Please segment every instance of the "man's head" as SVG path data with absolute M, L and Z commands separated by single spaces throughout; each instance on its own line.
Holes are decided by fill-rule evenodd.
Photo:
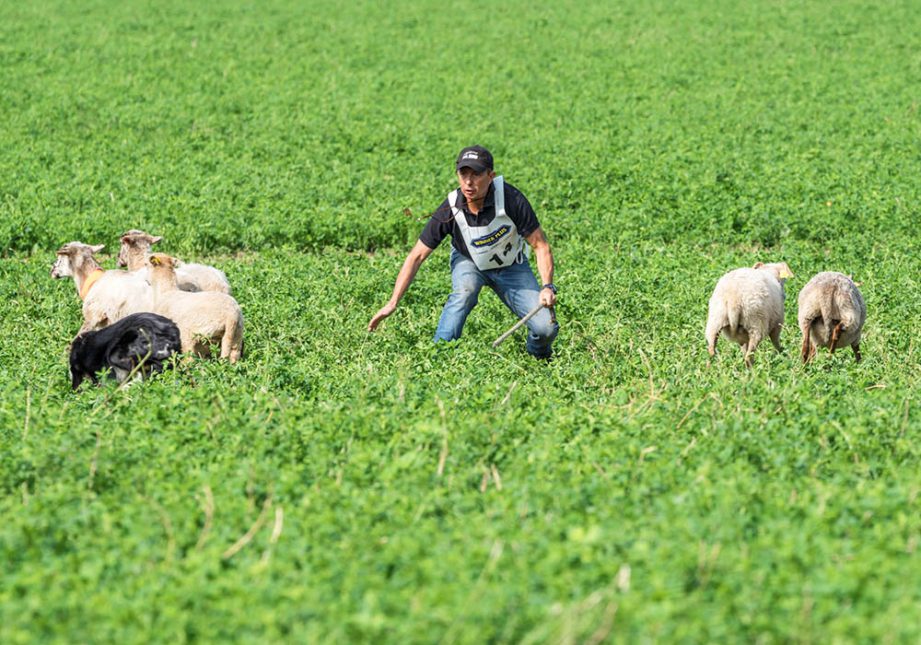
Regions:
M 469 202 L 481 202 L 487 195 L 490 183 L 495 176 L 493 169 L 493 158 L 490 152 L 484 147 L 476 145 L 466 147 L 460 151 L 456 161 L 457 175 L 461 191 Z
M 458 156 L 456 162 L 456 168 L 458 172 L 465 167 L 471 168 L 476 172 L 493 171 L 493 158 L 490 152 L 485 148 L 478 145 L 463 147 Z

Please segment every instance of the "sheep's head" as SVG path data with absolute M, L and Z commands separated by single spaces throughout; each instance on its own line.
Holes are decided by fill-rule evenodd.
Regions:
M 101 251 L 106 246 L 102 245 L 88 245 L 78 241 L 74 241 L 66 244 L 57 250 L 57 257 L 51 268 L 51 278 L 59 278 L 72 276 L 86 264 L 91 262 L 95 264 L 93 255 Z
M 763 269 L 771 271 L 775 276 L 779 282 L 783 285 L 786 279 L 794 277 L 794 275 L 787 264 L 786 262 L 772 263 L 767 263 L 759 262 L 754 265 L 753 269 Z
M 159 253 L 154 253 L 149 256 L 147 262 L 150 267 L 155 270 L 172 272 L 175 267 L 175 259 L 165 254 Z
M 150 251 L 153 245 L 163 240 L 161 236 L 152 236 L 141 230 L 133 229 L 123 233 L 120 237 L 121 244 L 117 260 L 117 266 L 124 267 L 129 266 L 129 260 L 132 255 L 146 256 Z

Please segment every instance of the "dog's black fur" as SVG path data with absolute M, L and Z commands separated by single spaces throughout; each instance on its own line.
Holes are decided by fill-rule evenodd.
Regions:
M 169 357 L 180 351 L 180 333 L 176 324 L 166 317 L 152 313 L 137 313 L 126 317 L 101 330 L 78 335 L 72 343 L 70 353 L 70 369 L 73 389 L 76 390 L 85 378 L 90 378 L 94 384 L 98 384 L 96 373 L 105 368 L 111 368 L 113 375 L 121 384 L 135 368 L 144 378 L 153 372 L 160 372 Z

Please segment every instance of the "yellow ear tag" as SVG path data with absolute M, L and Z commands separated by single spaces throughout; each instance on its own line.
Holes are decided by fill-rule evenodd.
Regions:
M 154 266 L 158 266 L 161 264 L 159 258 L 155 257 L 156 256 L 151 256 L 150 260 L 150 264 Z

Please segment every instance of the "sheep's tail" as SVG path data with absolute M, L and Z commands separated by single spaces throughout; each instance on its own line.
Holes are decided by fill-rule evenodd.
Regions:
M 834 304 L 837 294 L 837 288 L 835 288 L 821 298 L 820 297 L 819 307 L 822 319 L 827 329 L 830 331 L 832 327 L 832 322 L 834 318 Z
M 730 329 L 732 334 L 736 334 L 740 325 L 741 311 L 741 304 L 737 295 L 733 294 L 732 296 L 727 297 L 725 302 L 727 315 Z

